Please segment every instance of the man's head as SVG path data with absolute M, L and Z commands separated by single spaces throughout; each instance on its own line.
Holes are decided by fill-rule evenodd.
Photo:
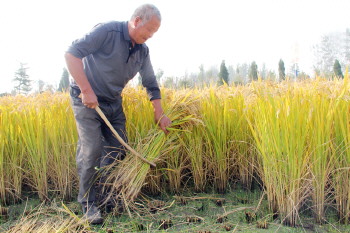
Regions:
M 129 34 L 133 43 L 140 44 L 145 43 L 148 39 L 152 37 L 155 32 L 159 29 L 161 22 L 161 16 L 159 11 L 154 5 L 150 4 L 144 4 L 137 8 L 131 18 L 128 24 Z

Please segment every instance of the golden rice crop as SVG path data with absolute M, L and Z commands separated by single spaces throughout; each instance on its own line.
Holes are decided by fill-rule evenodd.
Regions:
M 168 159 L 177 155 L 172 154 L 179 151 L 181 141 L 181 137 L 179 134 L 184 130 L 180 128 L 197 120 L 193 116 L 189 114 L 189 107 L 191 104 L 191 100 L 187 94 L 182 96 L 174 96 L 173 102 L 171 102 L 172 106 L 167 106 L 164 108 L 166 113 L 172 120 L 172 125 L 168 130 L 171 132 L 167 136 L 155 126 L 148 131 L 146 137 L 142 138 L 138 138 L 136 145 L 137 150 L 149 161 L 154 162 L 158 160 L 164 155 Z M 139 160 L 130 154 L 125 159 L 116 166 L 113 163 L 107 171 L 106 171 L 109 175 L 106 180 L 106 184 L 113 191 L 119 192 L 125 200 L 134 200 L 139 193 L 145 182 L 146 177 L 150 170 L 150 165 Z M 174 183 L 178 182 L 177 178 L 181 179 L 175 175 Z M 112 197 L 113 192 L 109 193 Z
M 130 145 L 149 159 L 157 161 L 157 168 L 153 169 L 130 155 L 122 162 L 135 175 L 121 178 L 133 182 L 123 183 L 126 188 L 130 183 L 138 184 L 132 188 L 122 190 L 127 197 L 134 198 L 145 187 L 144 191 L 156 192 L 165 189 L 180 193 L 184 186 L 199 191 L 214 188 L 220 192 L 225 192 L 234 183 L 239 183 L 249 189 L 254 178 L 261 180 L 266 191 L 271 211 L 278 214 L 285 224 L 298 225 L 299 209 L 310 201 L 317 221 L 321 222 L 326 220 L 325 207 L 336 202 L 340 220 L 345 223 L 350 223 L 350 171 L 350 103 L 349 82 L 347 74 L 344 80 L 327 80 L 320 78 L 295 82 L 287 81 L 276 83 L 269 81 L 257 81 L 245 86 L 212 86 L 199 89 L 174 90 L 162 88 L 164 110 L 177 125 L 177 131 L 173 131 L 167 136 L 156 127 L 154 120 L 153 109 L 145 90 L 141 88 L 126 88 L 123 93 L 124 109 L 127 120 L 126 125 Z M 77 182 L 75 162 L 75 151 L 77 136 L 74 119 L 67 94 L 52 94 L 44 93 L 40 95 L 7 97 L 0 98 L 0 194 L 1 205 L 17 201 L 22 195 L 22 190 L 29 190 L 37 193 L 42 200 L 56 196 L 70 199 L 77 188 Z
M 350 223 L 350 108 L 349 101 L 350 103 L 349 79 L 348 72 L 346 72 L 344 83 L 340 82 L 343 86 L 340 88 L 341 92 L 336 100 L 336 109 L 334 112 L 334 148 L 336 154 L 335 157 L 334 171 L 333 172 L 334 176 L 333 183 L 334 183 L 335 195 L 340 222 L 348 224 Z
M 5 97 L 0 99 L 1 105 L 1 137 L 2 143 L 0 148 L 4 148 L 0 157 L 3 161 L 0 165 L 0 167 L 6 167 L 7 172 L 2 172 L 4 179 L 0 179 L 0 184 L 10 186 L 3 189 L 6 193 L 1 193 L 1 200 L 7 200 L 9 195 L 14 196 L 13 201 L 21 197 L 21 193 L 23 186 L 22 182 L 25 181 L 25 186 L 38 193 L 40 200 L 48 199 L 48 192 L 55 192 L 64 197 L 71 197 L 73 188 L 73 183 L 76 183 L 75 160 L 75 144 L 77 136 L 74 121 L 67 94 L 59 94 L 53 95 L 48 93 L 44 93 L 36 96 L 27 96 Z

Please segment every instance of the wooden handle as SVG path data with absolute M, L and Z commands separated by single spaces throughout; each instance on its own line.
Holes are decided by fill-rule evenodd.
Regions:
M 104 114 L 99 107 L 100 106 L 96 106 L 95 110 L 97 111 L 100 116 L 104 121 L 116 137 L 119 142 L 129 150 L 133 154 L 143 161 L 143 162 L 147 163 L 152 166 L 155 167 L 156 167 L 156 164 L 146 159 L 133 149 L 121 138 L 117 132 L 110 123 Z

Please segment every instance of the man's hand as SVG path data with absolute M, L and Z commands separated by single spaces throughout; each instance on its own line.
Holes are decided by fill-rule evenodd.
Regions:
M 164 132 L 164 133 L 168 134 L 169 132 L 167 129 L 171 124 L 172 123 L 170 119 L 165 115 L 164 116 L 163 108 L 162 110 L 160 99 L 154 99 L 156 100 L 152 100 L 152 102 L 154 109 L 154 113 L 155 121 Z
M 85 74 L 83 66 L 82 60 L 69 53 L 66 53 L 65 56 L 67 67 L 74 80 L 75 80 L 79 87 L 81 91 L 81 93 L 79 97 L 82 99 L 82 102 L 86 107 L 94 109 L 98 104 L 97 97 L 94 92 Z
M 168 134 L 170 132 L 166 128 L 170 126 L 172 122 L 171 121 L 166 115 L 162 114 L 155 114 L 155 118 L 156 124 L 157 122 L 159 126 L 164 132 L 164 133 Z
M 86 107 L 94 109 L 95 108 L 98 106 L 98 102 L 97 97 L 93 91 L 86 93 L 81 93 L 81 96 L 82 102 Z

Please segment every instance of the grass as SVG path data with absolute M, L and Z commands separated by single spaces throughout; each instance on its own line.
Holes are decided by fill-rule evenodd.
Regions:
M 258 189 L 254 191 L 245 191 L 237 187 L 224 194 L 219 194 L 209 191 L 205 193 L 184 192 L 181 196 L 166 194 L 140 199 L 135 202 L 135 209 L 117 216 L 110 214 L 104 215 L 105 221 L 103 225 L 89 225 L 80 219 L 82 215 L 80 206 L 75 202 L 69 202 L 53 201 L 44 205 L 38 198 L 32 198 L 19 204 L 9 206 L 8 218 L 0 217 L 0 232 L 26 232 L 29 228 L 31 232 L 74 232 L 78 229 L 82 232 L 202 232 L 285 232 L 345 232 L 350 230 L 350 226 L 341 225 L 336 222 L 317 225 L 307 211 L 301 216 L 303 225 L 294 228 L 283 225 L 270 214 L 266 195 Z M 327 211 L 328 218 L 332 218 L 333 211 Z M 258 224 L 267 226 L 267 229 L 258 228 Z

